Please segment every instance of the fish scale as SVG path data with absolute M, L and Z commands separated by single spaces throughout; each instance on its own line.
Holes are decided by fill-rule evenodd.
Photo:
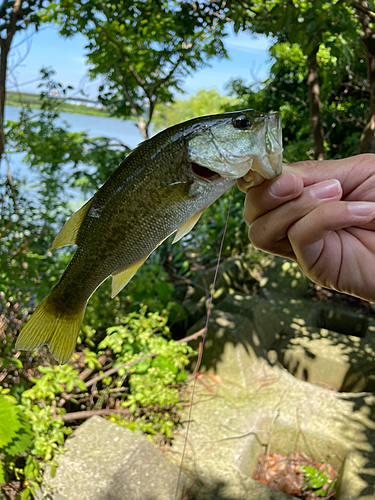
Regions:
M 174 243 L 189 232 L 205 209 L 251 169 L 255 170 L 266 178 L 271 178 L 281 173 L 282 143 L 280 119 L 276 112 L 268 115 L 251 110 L 235 112 L 196 118 L 174 126 L 141 143 L 121 164 L 92 198 L 67 221 L 53 242 L 52 249 L 76 244 L 78 248 L 59 281 L 38 307 L 22 330 L 16 344 L 17 349 L 32 349 L 46 344 L 57 361 L 64 364 L 73 352 L 88 299 L 106 278 L 112 275 L 112 297 L 125 286 L 149 255 L 169 236 L 177 231 Z

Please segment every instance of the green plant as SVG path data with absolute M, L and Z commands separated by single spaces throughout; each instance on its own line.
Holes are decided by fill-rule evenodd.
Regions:
M 128 378 L 129 394 L 122 402 L 122 407 L 128 407 L 134 418 L 140 419 L 138 423 L 132 426 L 129 422 L 124 424 L 150 434 L 160 433 L 170 438 L 176 416 L 172 410 L 179 403 L 179 384 L 186 379 L 185 367 L 194 353 L 193 349 L 185 344 L 166 339 L 170 336 L 167 320 L 166 311 L 162 314 L 148 312 L 144 305 L 138 312 L 133 312 L 123 319 L 123 325 L 115 326 L 107 329 L 107 335 L 99 345 L 99 349 L 111 349 L 116 360 L 114 367 L 125 363 L 129 365 L 118 370 L 118 375 L 114 380 L 110 377 L 106 378 L 106 384 L 113 382 L 117 387 L 121 387 L 125 378 Z
M 320 496 L 326 496 L 329 491 L 333 488 L 336 481 L 336 478 L 330 481 L 326 470 L 320 470 L 312 465 L 310 466 L 299 466 L 304 471 L 305 475 L 304 482 L 304 488 L 313 490 L 313 494 Z
M 8 476 L 8 470 L 15 469 L 15 457 L 20 454 L 23 454 L 30 445 L 32 438 L 31 428 L 20 407 L 15 399 L 7 394 L 9 391 L 2 389 L 0 397 L 0 453 L 4 458 L 0 463 L 0 483 L 6 481 Z

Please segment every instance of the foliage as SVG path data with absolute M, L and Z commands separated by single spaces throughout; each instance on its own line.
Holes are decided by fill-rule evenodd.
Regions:
M 287 105 L 286 119 L 292 119 L 293 128 L 302 128 L 301 141 L 296 147 L 286 148 L 287 159 L 294 161 L 313 156 L 320 157 L 324 151 L 327 157 L 336 158 L 356 153 L 372 141 L 366 136 L 373 134 L 369 124 L 373 118 L 375 93 L 373 91 L 375 79 L 372 75 L 373 57 L 371 42 L 373 38 L 373 16 L 366 14 L 359 2 L 344 2 L 333 0 L 286 2 L 279 0 L 264 0 L 249 3 L 231 1 L 223 3 L 200 4 L 200 14 L 213 18 L 221 17 L 223 24 L 232 19 L 235 31 L 244 30 L 273 37 L 275 43 L 271 50 L 271 55 L 280 48 L 283 53 L 287 47 L 296 47 L 303 57 L 295 68 L 295 60 L 291 60 L 292 72 L 288 70 L 289 60 L 279 51 L 275 58 L 283 63 L 279 69 L 274 65 L 272 74 L 259 91 L 259 85 L 247 86 L 238 81 L 233 96 L 254 102 L 262 104 L 266 111 L 271 108 L 275 110 Z M 369 7 L 374 9 L 375 3 L 371 1 Z
M 336 478 L 329 482 L 329 475 L 324 470 L 318 471 L 320 470 L 313 466 L 300 466 L 300 469 L 304 470 L 305 474 L 304 483 L 304 488 L 313 490 L 313 494 L 320 496 L 326 496 L 328 492 L 332 489 L 336 481 Z
M 236 100 L 220 94 L 213 88 L 209 90 L 201 89 L 196 94 L 191 96 L 187 99 L 180 99 L 176 98 L 173 102 L 156 108 L 155 115 L 153 122 L 155 130 L 163 129 L 184 121 L 200 116 L 215 114 L 223 112 L 226 107 L 230 107 L 236 105 Z
M 11 0 L 3 0 L 0 5 L 0 51 L 1 55 L 0 62 L 0 161 L 2 157 L 6 141 L 6 135 L 4 131 L 4 112 L 6 92 L 7 73 L 9 64 L 8 59 L 12 44 L 15 34 L 29 26 L 35 26 L 35 30 L 39 27 L 41 20 L 38 14 L 40 10 L 49 3 L 45 0 L 30 0 L 26 2 Z
M 178 385 L 186 379 L 186 374 L 184 370 L 194 352 L 191 348 L 184 343 L 180 344 L 172 340 L 167 340 L 170 335 L 170 331 L 167 325 L 167 316 L 162 316 L 158 313 L 146 313 L 147 309 L 143 306 L 138 312 L 130 313 L 123 321 L 122 325 L 112 327 L 107 329 L 107 335 L 99 345 L 99 350 L 108 348 L 112 351 L 115 362 L 114 367 L 127 363 L 127 367 L 119 369 L 115 378 L 109 377 L 105 378 L 105 384 L 109 385 L 113 382 L 117 387 L 121 387 L 126 376 L 128 377 L 129 391 L 128 397 L 123 401 L 122 405 L 129 408 L 134 417 L 141 417 L 139 428 L 144 432 L 155 435 L 159 432 L 170 438 L 176 416 L 174 407 L 179 401 Z
M 131 150 L 125 145 L 104 137 L 90 137 L 87 132 L 71 132 L 66 121 L 60 127 L 56 122 L 60 112 L 61 102 L 50 96 L 56 89 L 64 95 L 71 87 L 64 87 L 53 79 L 54 70 L 43 68 L 41 72 L 41 82 L 38 86 L 41 90 L 40 101 L 41 113 L 33 113 L 29 107 L 23 108 L 18 122 L 8 122 L 7 138 L 8 142 L 8 154 L 15 152 L 22 152 L 27 153 L 23 161 L 38 175 L 38 201 L 47 207 L 49 212 L 61 212 L 61 206 L 67 206 L 66 201 L 67 189 L 80 188 L 73 195 L 82 197 L 94 193 Z
M 39 488 L 42 478 L 40 472 L 40 463 L 30 454 L 32 446 L 33 434 L 31 423 L 24 411 L 22 405 L 17 404 L 16 399 L 8 395 L 9 390 L 0 387 L 0 458 L 0 483 L 8 482 L 13 477 L 23 481 L 24 487 L 22 495 L 22 499 L 26 499 Z
M 45 466 L 50 463 L 52 470 L 57 466 L 56 455 L 64 451 L 61 447 L 72 429 L 63 422 L 68 410 L 75 412 L 82 408 L 82 401 L 88 401 L 86 409 L 99 409 L 104 405 L 110 408 L 122 407 L 127 416 L 111 415 L 109 419 L 134 430 L 159 438 L 170 439 L 172 430 L 178 421 L 179 388 L 186 377 L 185 368 L 194 352 L 188 345 L 171 340 L 166 311 L 162 317 L 158 312 L 150 313 L 144 305 L 138 312 L 133 312 L 122 318 L 121 324 L 108 328 L 103 341 L 95 343 L 92 351 L 86 346 L 82 355 L 76 354 L 73 358 L 73 365 L 53 366 L 38 366 L 34 376 L 27 379 L 29 387 L 25 389 L 25 371 L 21 359 L 14 359 L 13 363 L 17 366 L 18 377 L 24 378 L 24 382 L 13 383 L 11 389 L 0 388 L 0 453 L 4 465 L 0 472 L 0 482 L 18 480 L 23 484 L 23 498 L 28 498 L 40 487 Z M 91 395 L 80 375 L 88 367 L 90 373 L 98 370 L 101 376 L 102 365 L 99 359 L 112 359 L 114 368 L 127 363 L 126 367 L 120 368 L 114 373 L 104 376 Z M 5 385 L 9 385 L 12 373 L 7 364 L 5 374 Z M 92 407 L 89 402 L 96 395 L 97 403 Z M 28 353 L 21 358 L 27 359 Z
M 69 190 L 76 204 L 85 196 L 92 193 L 101 185 L 129 151 L 127 147 L 121 144 L 115 144 L 108 138 L 90 138 L 86 132 L 71 132 L 66 124 L 61 126 L 55 124 L 59 114 L 59 102 L 49 97 L 51 90 L 58 89 L 66 91 L 60 84 L 52 80 L 53 72 L 42 69 L 41 96 L 41 112 L 34 115 L 30 108 L 24 108 L 21 113 L 19 122 L 7 122 L 7 155 L 17 152 L 26 153 L 24 160 L 32 174 L 32 181 L 25 187 L 22 180 L 12 175 L 9 169 L 6 176 L 0 176 L 0 292 L 4 292 L 6 300 L 15 293 L 22 292 L 24 305 L 31 299 L 40 299 L 46 295 L 69 260 L 72 252 L 65 250 L 54 255 L 48 250 L 55 234 L 73 211 L 67 197 Z
M 3 455 L 3 459 L 0 463 L 0 482 L 8 482 L 11 477 L 22 481 L 24 486 L 22 499 L 28 498 L 40 487 L 44 467 L 48 463 L 54 467 L 56 466 L 55 456 L 64 450 L 58 448 L 64 444 L 65 437 L 73 431 L 65 425 L 61 418 L 66 410 L 57 407 L 58 395 L 64 392 L 71 393 L 76 387 L 84 391 L 85 383 L 78 379 L 78 373 L 70 366 L 56 367 L 45 367 L 39 366 L 38 371 L 44 375 L 38 378 L 33 376 L 30 381 L 34 384 L 27 390 L 22 392 L 19 402 L 15 397 L 10 395 L 11 390 L 0 387 L 0 455 Z M 22 369 L 22 362 L 18 360 L 18 366 Z M 16 393 L 16 387 L 12 386 L 12 391 Z
M 22 7 L 22 13 L 17 16 L 16 23 L 16 31 L 24 30 L 27 25 L 34 24 L 38 26 L 40 23 L 40 18 L 38 15 L 39 10 L 45 5 L 47 5 L 47 2 L 40 0 L 31 0 L 26 3 Z M 3 38 L 7 29 L 9 29 L 9 26 L 12 22 L 12 13 L 14 5 L 14 0 L 6 0 L 1 3 L 0 10 L 0 33 Z
M 0 482 L 6 482 L 7 478 L 7 468 L 14 466 L 14 457 L 19 454 L 23 454 L 31 443 L 31 431 L 29 423 L 25 418 L 19 407 L 13 399 L 5 396 L 4 393 L 0 395 L 0 453 L 4 458 L 0 462 Z
M 237 109 L 248 107 L 268 112 L 278 110 L 281 114 L 283 126 L 284 158 L 286 162 L 299 161 L 312 158 L 313 150 L 308 100 L 306 57 L 298 45 L 285 42 L 273 45 L 269 51 L 273 61 L 268 78 L 261 85 L 255 84 L 247 85 L 242 79 L 233 79 L 228 85 L 231 94 L 238 99 Z M 328 47 L 322 44 L 317 54 L 320 71 L 322 113 L 325 132 L 324 141 L 327 158 L 338 158 L 356 154 L 360 135 L 365 125 L 366 110 L 369 104 L 369 94 L 360 82 L 365 82 L 366 74 L 366 66 L 364 58 L 359 57 L 348 64 L 345 59 L 336 57 Z
M 87 37 L 86 56 L 92 78 L 102 77 L 103 83 L 99 90 L 99 98 L 115 116 L 126 117 L 133 116 L 138 119 L 140 129 L 144 137 L 148 138 L 148 130 L 156 103 L 172 102 L 175 91 L 181 91 L 181 84 L 184 78 L 199 68 L 205 66 L 212 57 L 224 57 L 226 53 L 222 40 L 225 35 L 218 22 L 207 23 L 206 19 L 197 17 L 193 7 L 188 2 L 143 0 L 125 0 L 117 1 L 89 0 L 83 3 L 76 0 L 61 0 L 57 2 L 51 2 L 49 18 L 60 24 L 60 33 L 66 36 L 72 36 L 79 31 Z
M 71 250 L 48 251 L 56 231 L 83 199 L 92 195 L 129 152 L 128 148 L 104 138 L 91 138 L 87 132 L 73 132 L 65 125 L 56 124 L 62 104 L 49 96 L 55 91 L 64 94 L 69 90 L 53 80 L 53 72 L 45 69 L 42 73 L 40 114 L 25 107 L 19 121 L 7 125 L 7 154 L 22 152 L 33 177 L 26 183 L 11 172 L 0 178 L 0 379 L 3 385 L 0 396 L 0 453 L 3 465 L 0 480 L 15 481 L 24 498 L 31 496 L 40 483 L 47 463 L 55 467 L 56 458 L 72 425 L 103 409 L 116 412 L 109 419 L 161 442 L 170 441 L 172 429 L 178 424 L 178 410 L 188 362 L 194 351 L 186 345 L 173 340 L 171 325 L 185 318 L 173 284 L 192 278 L 197 269 L 215 263 L 232 194 L 228 192 L 204 213 L 194 230 L 174 246 L 169 240 L 156 251 L 119 296 L 110 300 L 110 282 L 104 283 L 90 299 L 75 353 L 67 366 L 56 366 L 45 349 L 32 353 L 16 353 L 13 346 L 16 334 L 35 305 L 55 284 L 71 256 Z M 241 2 L 227 2 L 223 12 L 217 1 L 201 4 L 144 0 L 115 2 L 63 0 L 38 13 L 40 22 L 51 19 L 59 23 L 61 33 L 68 37 L 80 32 L 87 36 L 86 56 L 91 65 L 91 75 L 104 77 L 99 97 L 117 116 L 138 118 L 145 134 L 156 106 L 155 127 L 161 127 L 199 115 L 249 107 L 267 112 L 280 109 L 284 123 L 285 159 L 291 161 L 311 158 L 313 145 L 308 107 L 307 67 L 310 55 L 316 49 L 325 132 L 325 146 L 329 157 L 338 157 L 354 153 L 369 102 L 365 55 L 358 42 L 358 23 L 347 27 L 353 13 L 347 2 L 256 2 L 247 7 Z M 185 76 L 208 62 L 210 58 L 225 55 L 222 36 L 226 21 L 222 23 L 223 16 L 231 16 L 236 28 L 274 34 L 276 42 L 270 49 L 273 64 L 266 82 L 250 85 L 236 78 L 230 85 L 232 98 L 221 96 L 215 90 L 201 91 L 188 100 L 173 99 Z M 247 229 L 243 219 L 243 194 L 235 189 L 223 251 L 224 257 L 247 250 Z M 327 484 L 326 473 L 306 469 L 306 486 L 320 492 Z M 1 422 L 9 422 L 9 429 L 5 435 Z M 215 15 L 199 10 L 208 7 Z

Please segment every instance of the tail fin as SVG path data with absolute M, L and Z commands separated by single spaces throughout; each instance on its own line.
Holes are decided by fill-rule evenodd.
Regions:
M 75 347 L 80 327 L 85 312 L 86 304 L 78 311 L 76 315 L 65 316 L 64 313 L 54 314 L 48 306 L 48 297 L 46 297 L 38 306 L 33 314 L 22 330 L 16 342 L 16 349 L 23 350 L 28 350 L 40 347 L 45 344 L 48 346 L 51 353 L 60 364 L 66 363 L 69 359 Z

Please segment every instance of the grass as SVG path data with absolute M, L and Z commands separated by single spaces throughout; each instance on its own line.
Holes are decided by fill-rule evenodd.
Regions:
M 15 94 L 11 94 L 7 93 L 6 96 L 5 104 L 9 106 L 15 106 L 19 107 L 24 106 L 28 106 L 34 109 L 40 109 L 40 104 L 39 95 L 34 95 L 19 93 Z M 109 117 L 110 113 L 105 110 L 97 109 L 93 107 L 82 104 L 77 105 L 68 103 L 68 102 L 61 100 L 60 102 L 59 111 L 64 112 L 80 114 L 93 115 L 105 117 Z

